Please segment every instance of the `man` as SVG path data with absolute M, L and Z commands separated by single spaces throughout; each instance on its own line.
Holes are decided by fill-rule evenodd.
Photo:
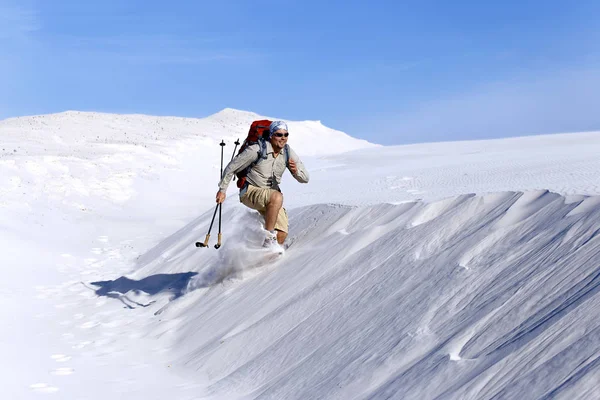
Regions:
M 289 158 L 287 167 L 295 179 L 301 183 L 308 183 L 309 175 L 296 153 L 287 145 L 288 157 L 284 155 L 289 134 L 287 124 L 282 121 L 273 121 L 269 127 L 269 139 L 266 143 L 266 159 L 259 160 L 249 172 L 246 178 L 246 184 L 240 191 L 240 201 L 249 208 L 259 211 L 265 219 L 266 236 L 263 247 L 276 247 L 283 244 L 288 234 L 288 217 L 283 205 L 283 196 L 279 187 L 282 176 L 286 168 L 286 158 Z M 260 144 L 255 144 L 248 147 L 228 164 L 224 171 L 216 197 L 217 204 L 225 201 L 227 188 L 234 174 L 244 170 L 256 161 L 260 148 Z

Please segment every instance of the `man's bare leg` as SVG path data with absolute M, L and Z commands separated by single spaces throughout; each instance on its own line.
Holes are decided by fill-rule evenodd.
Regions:
M 278 215 L 283 203 L 283 197 L 281 193 L 277 191 L 272 191 L 269 202 L 266 209 L 265 216 L 265 229 L 269 231 L 273 231 L 274 230 Z
M 286 232 L 281 231 L 277 230 L 277 240 L 280 245 L 284 245 L 283 244 L 285 240 L 288 235 Z

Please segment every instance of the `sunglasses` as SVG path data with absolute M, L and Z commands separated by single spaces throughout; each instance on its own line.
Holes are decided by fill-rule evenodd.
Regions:
M 281 138 L 282 137 L 288 137 L 289 135 L 289 133 L 274 133 L 273 136 Z

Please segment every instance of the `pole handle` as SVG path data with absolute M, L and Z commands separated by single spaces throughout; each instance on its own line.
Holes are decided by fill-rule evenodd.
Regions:
M 210 234 L 207 234 L 205 239 L 204 243 L 200 242 L 196 242 L 196 247 L 208 247 L 209 237 L 210 239 Z

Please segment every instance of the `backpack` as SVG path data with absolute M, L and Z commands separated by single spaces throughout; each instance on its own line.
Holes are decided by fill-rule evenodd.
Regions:
M 269 139 L 269 127 L 272 121 L 268 120 L 256 120 L 251 124 L 247 138 L 244 141 L 238 153 L 238 155 L 242 153 L 248 147 L 255 144 L 259 144 L 260 149 L 257 153 L 257 159 L 246 168 L 235 175 L 238 176 L 237 187 L 241 189 L 246 186 L 246 177 L 253 167 L 257 165 L 261 160 L 267 158 L 267 148 L 266 144 Z M 289 151 L 288 146 L 286 143 L 284 150 L 286 162 L 286 166 L 289 166 Z

